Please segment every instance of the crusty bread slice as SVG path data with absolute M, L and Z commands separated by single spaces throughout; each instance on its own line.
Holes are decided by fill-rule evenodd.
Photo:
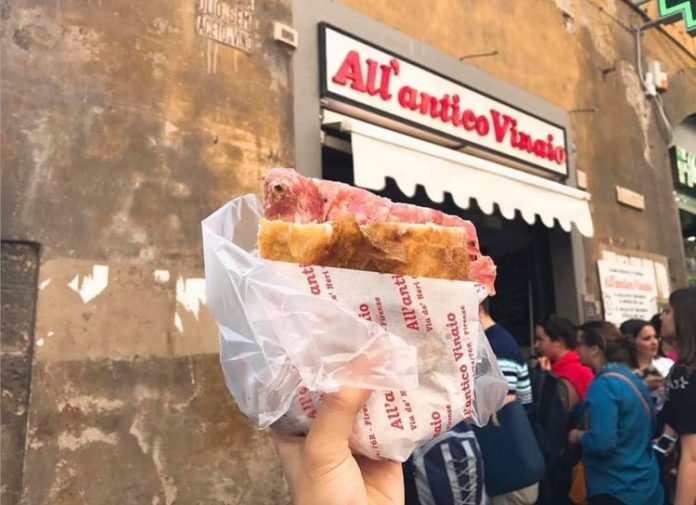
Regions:
M 354 218 L 349 215 L 332 222 L 300 224 L 277 220 L 261 219 L 258 237 L 259 255 L 266 259 L 396 274 L 447 279 L 470 280 L 466 228 L 392 222 L 358 225 Z

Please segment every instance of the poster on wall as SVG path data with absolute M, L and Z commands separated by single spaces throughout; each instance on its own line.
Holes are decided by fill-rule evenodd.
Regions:
M 628 264 L 605 260 L 598 260 L 598 266 L 600 283 L 605 319 L 618 325 L 628 319 L 636 318 L 648 320 L 658 312 L 658 293 L 654 267 L 650 265 Z

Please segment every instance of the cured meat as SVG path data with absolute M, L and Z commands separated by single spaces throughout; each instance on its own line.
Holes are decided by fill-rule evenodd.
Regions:
M 272 169 L 265 178 L 263 190 L 264 198 L 264 216 L 268 219 L 276 219 L 290 222 L 301 223 L 324 222 L 324 203 L 322 195 L 313 179 L 302 177 L 293 169 Z
M 480 282 L 486 286 L 490 294 L 494 294 L 495 266 L 489 257 L 481 255 L 475 227 L 470 221 L 429 208 L 403 203 L 396 203 L 365 190 L 335 181 L 307 178 L 288 168 L 276 168 L 269 171 L 264 180 L 264 217 L 270 221 L 278 220 L 287 223 L 305 224 L 314 223 L 333 223 L 344 220 L 348 215 L 353 223 L 365 231 L 364 226 L 382 223 L 395 223 L 433 225 L 440 227 L 463 229 L 462 246 L 466 252 L 466 265 L 460 266 L 468 272 L 466 278 Z M 324 265 L 330 266 L 325 253 L 316 252 L 311 256 L 299 256 L 309 260 L 324 257 Z M 299 232 L 284 231 L 284 236 L 297 238 Z M 444 278 L 462 278 L 445 275 Z M 373 267 L 368 269 L 382 271 Z M 277 233 L 279 228 L 273 228 Z M 269 259 L 283 259 L 276 257 Z

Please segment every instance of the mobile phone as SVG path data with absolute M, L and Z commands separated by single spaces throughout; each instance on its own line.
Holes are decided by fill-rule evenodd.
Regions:
M 643 373 L 644 377 L 646 377 L 650 375 L 662 376 L 662 374 L 654 367 L 649 367 L 645 369 Z
M 667 434 L 663 434 L 657 439 L 653 441 L 652 447 L 654 450 L 662 454 L 665 454 L 676 440 L 675 438 Z

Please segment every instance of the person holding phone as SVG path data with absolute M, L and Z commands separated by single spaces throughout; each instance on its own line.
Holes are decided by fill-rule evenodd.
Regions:
M 670 295 L 669 306 L 663 310 L 661 318 L 661 332 L 663 337 L 675 339 L 679 356 L 667 379 L 667 399 L 663 411 L 666 424 L 679 435 L 681 450 L 677 474 L 675 505 L 694 505 L 696 501 L 696 286 L 676 290 Z
M 634 349 L 630 361 L 631 366 L 644 381 L 652 396 L 658 413 L 662 408 L 666 397 L 665 380 L 674 363 L 671 359 L 659 355 L 660 340 L 655 327 L 647 321 L 639 319 L 631 319 L 621 323 L 620 332 L 632 339 Z

